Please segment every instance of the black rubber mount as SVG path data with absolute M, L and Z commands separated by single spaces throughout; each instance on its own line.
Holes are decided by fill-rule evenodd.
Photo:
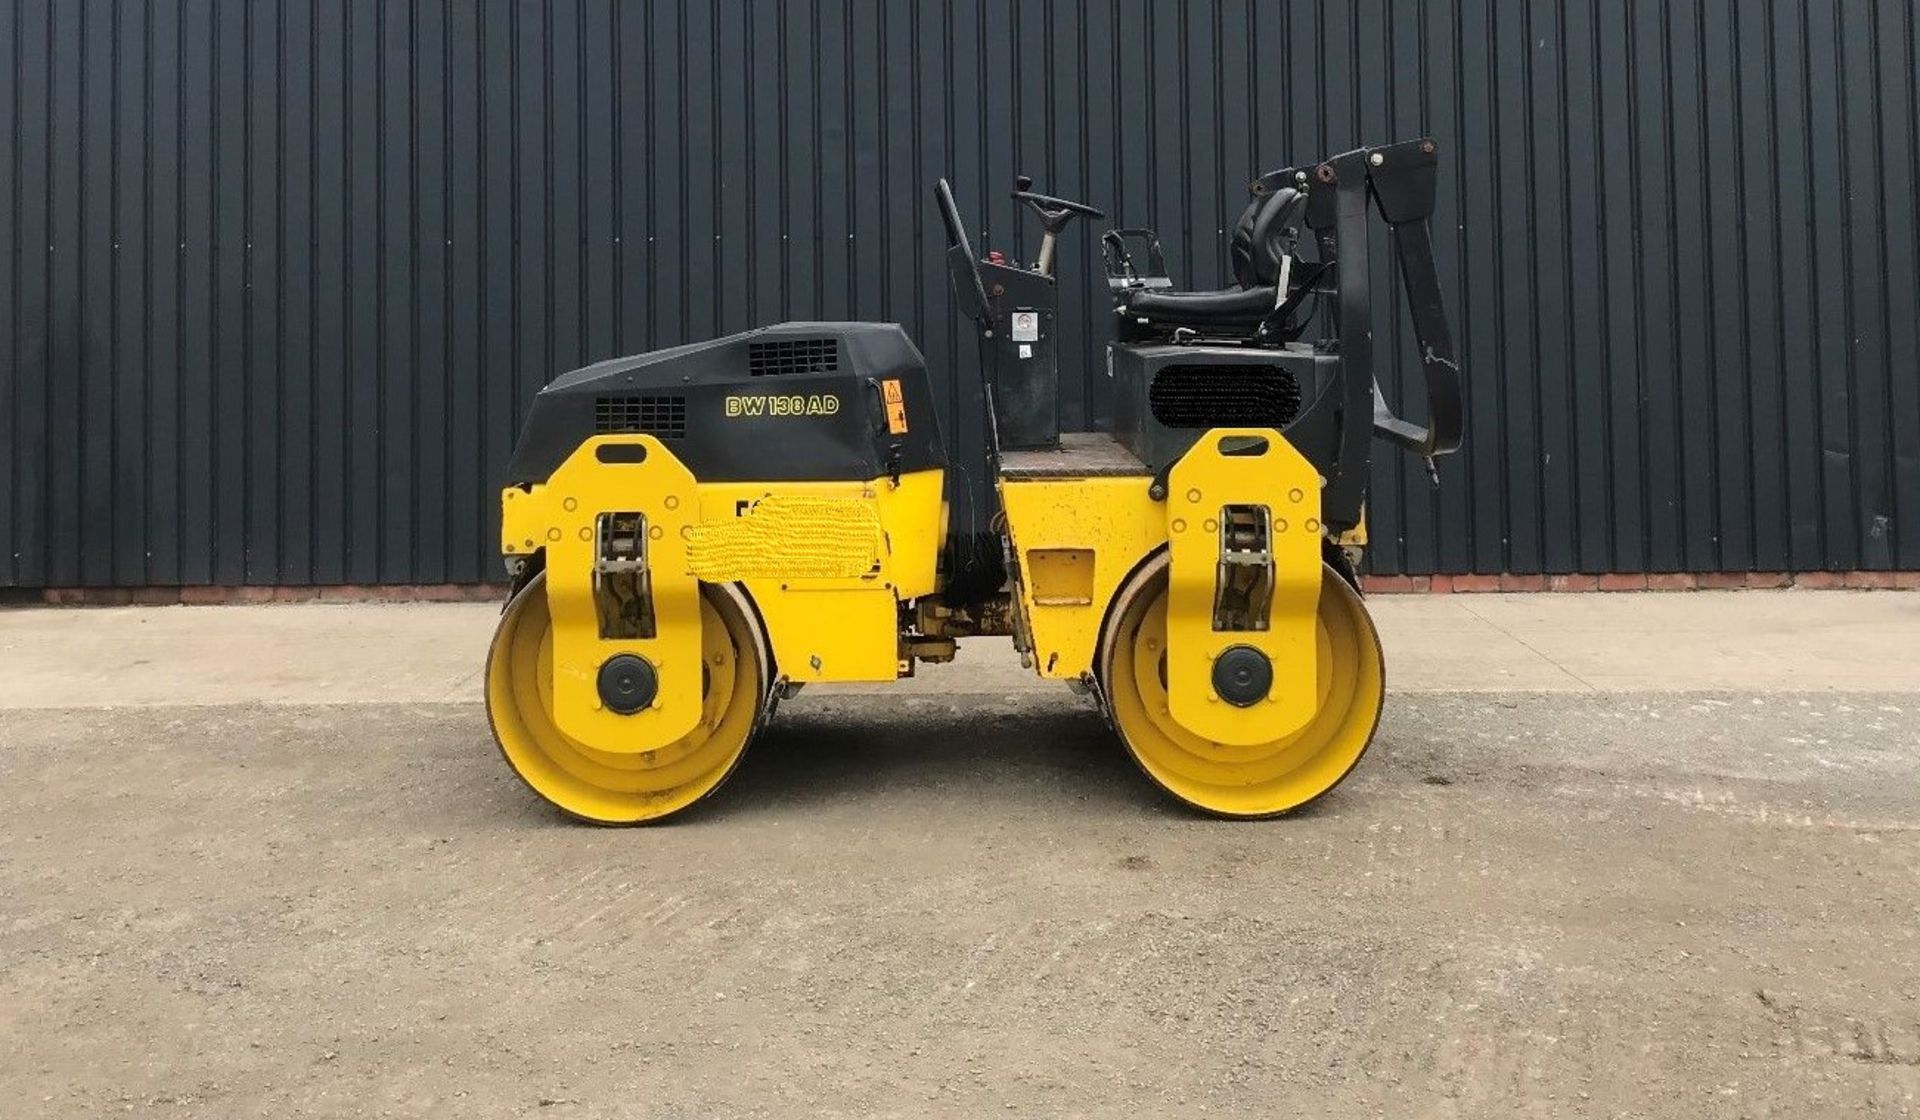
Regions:
M 622 715 L 631 715 L 644 709 L 652 703 L 658 692 L 658 675 L 651 663 L 634 654 L 620 654 L 608 659 L 600 668 L 597 679 L 598 693 L 603 703 L 609 710 Z
M 1212 682 L 1215 692 L 1223 699 L 1236 706 L 1245 707 L 1258 703 L 1269 694 L 1273 678 L 1272 664 L 1264 653 L 1250 646 L 1238 645 L 1225 650 L 1213 663 Z

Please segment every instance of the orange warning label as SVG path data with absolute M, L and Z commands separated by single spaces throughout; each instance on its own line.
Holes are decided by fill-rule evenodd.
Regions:
M 887 426 L 890 434 L 899 435 L 907 433 L 908 424 L 901 383 L 899 379 L 883 379 L 881 384 L 887 417 Z

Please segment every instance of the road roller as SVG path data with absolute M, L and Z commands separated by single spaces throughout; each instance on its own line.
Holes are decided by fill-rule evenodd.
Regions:
M 1194 811 L 1243 820 L 1283 815 L 1334 789 L 1367 751 L 1381 713 L 1385 678 L 1381 645 L 1359 591 L 1372 448 L 1383 442 L 1432 461 L 1460 444 L 1462 390 L 1427 228 L 1439 169 L 1435 143 L 1425 139 L 1357 150 L 1259 176 L 1230 238 L 1231 285 L 1213 291 L 1176 290 L 1152 229 L 1108 229 L 1098 241 L 1114 315 L 1101 378 L 1112 416 L 1097 432 L 1060 430 L 1056 248 L 1075 221 L 1105 220 L 1097 207 L 1012 184 L 1042 234 L 1032 263 L 975 251 L 948 182 L 933 185 L 954 304 L 978 333 L 978 368 L 949 372 L 977 406 L 943 412 L 921 352 L 897 324 L 798 321 L 594 364 L 557 377 L 531 402 L 501 494 L 501 548 L 511 588 L 486 665 L 487 712 L 504 759 L 532 791 L 572 818 L 611 826 L 667 821 L 721 788 L 778 705 L 813 683 L 899 681 L 977 637 L 1010 638 L 1030 671 L 1089 696 L 1147 780 Z M 1412 320 L 1425 399 L 1419 422 L 1397 415 L 1375 378 L 1371 262 L 1391 259 Z M 953 454 L 944 435 L 970 416 L 978 426 Z M 1381 224 L 1391 253 L 1368 252 Z

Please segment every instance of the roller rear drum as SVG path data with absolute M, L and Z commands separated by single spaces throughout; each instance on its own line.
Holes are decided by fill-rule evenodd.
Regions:
M 1109 716 L 1137 765 L 1164 790 L 1189 805 L 1226 818 L 1272 817 L 1304 805 L 1334 788 L 1358 762 L 1375 734 L 1384 695 L 1384 667 L 1378 636 L 1357 593 L 1330 567 L 1324 567 L 1316 628 L 1319 696 L 1315 717 L 1298 733 L 1248 747 L 1213 743 L 1179 725 L 1170 715 L 1166 679 L 1168 559 L 1164 551 L 1146 561 L 1116 596 L 1102 642 L 1099 677 Z

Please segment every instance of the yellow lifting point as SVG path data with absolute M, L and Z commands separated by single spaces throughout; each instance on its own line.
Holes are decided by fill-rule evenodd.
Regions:
M 1322 576 L 1319 474 L 1277 430 L 1215 428 L 1180 459 L 1170 472 L 1166 513 L 1170 559 L 1167 622 L 1167 686 L 1173 719 L 1199 736 L 1218 743 L 1244 746 L 1271 741 L 1299 730 L 1313 720 L 1318 704 L 1316 621 Z M 1253 629 L 1215 629 L 1220 587 L 1229 566 L 1228 520 L 1239 515 L 1264 522 L 1263 542 L 1270 562 L 1271 598 L 1263 625 Z M 1271 666 L 1271 683 L 1263 699 L 1244 706 L 1223 700 L 1216 687 L 1215 661 L 1238 646 L 1263 654 Z
M 696 482 L 685 466 L 654 436 L 640 434 L 594 437 L 582 443 L 544 483 L 524 492 L 510 488 L 503 498 L 503 543 L 542 541 L 546 550 L 544 600 L 551 627 L 552 718 L 559 732 L 604 752 L 640 752 L 673 742 L 694 729 L 702 714 L 701 659 L 703 622 L 699 583 L 687 573 L 685 530 L 699 518 Z M 603 638 L 595 588 L 599 518 L 615 510 L 644 516 L 654 634 L 646 637 Z M 625 716 L 603 706 L 596 683 L 601 666 L 619 653 L 643 657 L 658 673 L 658 694 L 652 706 Z

